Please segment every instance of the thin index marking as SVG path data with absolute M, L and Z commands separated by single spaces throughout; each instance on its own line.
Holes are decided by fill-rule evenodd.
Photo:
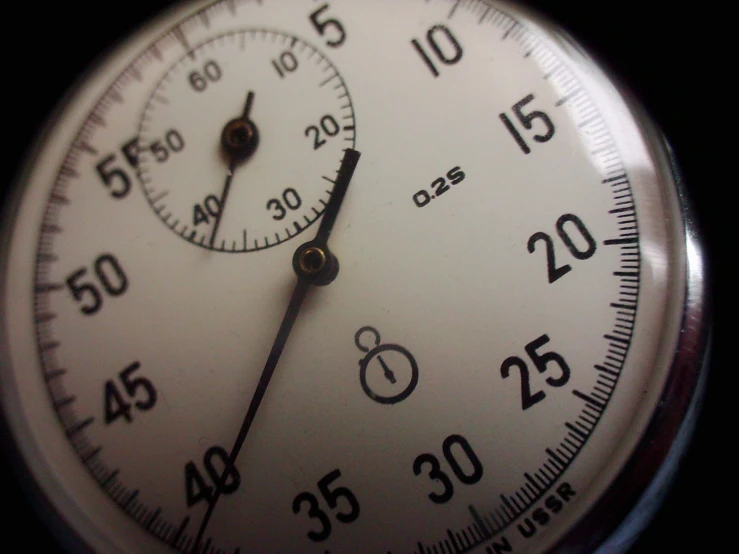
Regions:
M 92 459 L 96 457 L 102 450 L 102 446 L 97 446 L 99 447 L 94 448 L 91 452 L 84 456 L 83 460 L 82 461 L 86 464 Z
M 634 244 L 638 243 L 638 237 L 626 237 L 624 238 L 610 239 L 604 240 L 603 245 L 615 245 Z
M 620 174 L 615 176 L 604 179 L 602 181 L 603 184 L 607 184 L 612 182 L 623 181 L 627 179 L 627 176 L 624 174 Z
M 78 144 L 79 149 L 88 153 L 92 155 L 97 155 L 98 151 L 87 142 L 84 141 Z
M 556 102 L 554 106 L 559 107 L 571 100 L 580 94 L 583 91 L 579 87 L 574 90 L 568 93 L 563 97 Z
M 587 439 L 589 435 L 581 430 L 571 423 L 566 421 L 565 425 L 568 429 L 574 433 L 582 439 Z
M 551 459 L 559 464 L 562 468 L 566 467 L 565 463 L 554 451 L 549 448 L 545 450 L 548 455 L 549 455 Z
M 492 536 L 485 521 L 481 518 L 479 514 L 473 505 L 469 505 L 468 508 L 475 522 L 482 533 L 485 539 L 490 539 Z
M 501 494 L 500 497 L 502 501 L 506 508 L 508 508 L 509 512 L 515 516 L 516 516 L 521 512 L 517 512 L 514 508 L 509 500 L 506 496 Z
M 52 193 L 49 198 L 51 202 L 58 204 L 69 204 L 70 202 L 68 198 L 58 193 Z
M 605 339 L 623 344 L 629 345 L 630 344 L 630 340 L 610 334 L 604 334 L 603 336 Z
M 61 290 L 65 287 L 61 284 L 57 283 L 38 283 L 35 287 L 35 291 L 37 294 L 42 293 L 47 293 Z
M 51 370 L 45 373 L 45 378 L 47 382 L 63 376 L 68 372 L 64 369 L 58 369 L 54 370 Z
M 151 203 L 154 204 L 158 203 L 161 200 L 169 194 L 169 191 L 164 191 L 155 197 L 151 199 Z
M 339 76 L 339 74 L 338 73 L 334 73 L 334 74 L 323 81 L 319 84 L 319 88 L 324 86 L 330 82 L 330 81 Z
M 68 165 L 63 165 L 59 171 L 60 175 L 67 177 L 74 178 L 79 177 L 79 173 L 73 168 L 66 166 Z
M 142 81 L 142 77 L 141 73 L 139 69 L 133 66 L 131 66 L 128 71 L 130 71 L 131 75 L 133 75 L 134 79 L 140 82 Z
M 174 36 L 182 46 L 188 55 L 191 59 L 195 59 L 195 54 L 191 48 L 186 36 L 182 30 L 181 26 L 177 26 L 172 32 Z
M 453 7 L 448 15 L 448 19 L 451 19 L 459 6 L 461 2 L 461 0 L 457 0 Z
M 619 373 L 600 365 L 595 364 L 594 367 L 596 370 L 606 374 L 611 375 L 614 377 L 619 377 Z
M 621 303 L 611 303 L 610 306 L 614 308 L 620 309 L 624 309 L 632 311 L 635 311 L 636 307 L 636 305 L 632 305 Z
M 582 128 L 592 124 L 593 123 L 600 120 L 600 115 L 596 114 L 594 115 L 589 117 L 579 123 L 577 127 Z
M 77 398 L 73 395 L 72 395 L 65 398 L 63 398 L 55 402 L 54 401 L 54 406 L 57 411 L 75 402 Z
M 139 493 L 139 489 L 135 489 L 121 505 L 121 507 L 125 510 L 127 510 L 129 505 L 130 505 L 133 500 L 138 497 Z
M 58 256 L 52 253 L 46 252 L 40 252 L 37 257 L 37 260 L 41 263 L 48 263 L 58 261 Z
M 579 398 L 588 404 L 597 409 L 601 411 L 605 408 L 604 404 L 596 400 L 590 396 L 577 390 L 572 390 L 573 395 Z
M 151 529 L 151 527 L 161 513 L 161 508 L 157 508 L 151 515 L 148 520 L 145 524 L 145 528 L 147 529 Z
M 490 12 L 491 8 L 487 6 L 479 21 L 479 24 L 482 24 L 484 21 L 487 15 Z
M 156 44 L 155 44 L 150 47 L 150 50 L 152 54 L 158 61 L 162 61 L 162 56 L 161 52 Z
M 80 432 L 85 428 L 94 422 L 94 417 L 89 417 L 66 430 L 66 433 L 69 438 Z
M 179 542 L 182 536 L 185 529 L 188 525 L 190 520 L 190 516 L 186 516 L 175 533 L 172 538 L 169 542 L 173 547 L 177 548 Z
M 105 120 L 100 115 L 95 112 L 94 112 L 89 115 L 89 120 L 98 125 L 103 127 L 107 126 L 107 124 Z
M 459 547 L 453 533 L 451 529 L 447 529 L 447 535 L 451 543 L 451 547 L 452 547 L 454 552 L 456 553 L 460 552 Z
M 506 40 L 509 36 L 519 24 L 518 22 L 514 22 L 511 26 L 504 34 L 501 40 Z
M 101 484 L 103 488 L 107 487 L 107 486 L 111 481 L 115 479 L 119 473 L 118 469 L 112 471 L 111 472 L 108 476 Z
M 46 313 L 41 313 L 36 316 L 35 319 L 35 323 L 38 324 L 45 323 L 50 321 L 56 318 L 58 316 L 54 313 L 50 312 L 44 312 Z

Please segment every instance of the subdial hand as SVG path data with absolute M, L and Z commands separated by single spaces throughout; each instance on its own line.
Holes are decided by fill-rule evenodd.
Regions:
M 397 380 L 394 375 L 394 372 L 390 369 L 382 358 L 379 354 L 377 357 L 380 364 L 382 366 L 385 378 L 392 384 L 395 384 Z
M 311 285 L 326 285 L 333 281 L 338 273 L 338 259 L 328 250 L 327 243 L 360 156 L 358 151 L 346 149 L 330 199 L 327 205 L 315 239 L 302 245 L 296 250 L 293 260 L 293 264 L 298 280 L 269 355 L 247 411 L 240 430 L 229 455 L 228 462 L 217 484 L 195 539 L 193 553 L 198 554 L 204 534 L 221 493 L 230 468 L 234 467 L 237 458 L 246 438 L 298 315 L 304 299 Z
M 259 141 L 259 135 L 257 127 L 250 118 L 251 111 L 254 99 L 254 93 L 249 90 L 243 112 L 241 116 L 230 121 L 225 125 L 221 137 L 221 145 L 229 159 L 229 163 L 226 178 L 219 202 L 219 209 L 214 224 L 210 239 L 210 246 L 213 247 L 231 186 L 234 173 L 238 164 L 251 156 L 257 148 Z

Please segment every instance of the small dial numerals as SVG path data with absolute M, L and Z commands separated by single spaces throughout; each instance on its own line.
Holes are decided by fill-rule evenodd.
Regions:
M 138 175 L 148 202 L 158 218 L 177 235 L 191 243 L 210 250 L 239 253 L 264 249 L 281 243 L 301 233 L 321 216 L 345 149 L 355 146 L 354 112 L 349 93 L 338 70 L 318 48 L 292 35 L 260 29 L 246 29 L 215 36 L 190 51 L 171 67 L 150 96 L 140 122 L 139 137 L 127 150 L 127 161 Z M 315 8 L 307 17 L 311 27 L 328 48 L 339 48 L 347 39 L 347 31 L 328 3 Z M 99 161 L 98 175 L 115 199 L 127 195 L 132 183 L 130 171 L 110 155 Z M 233 141 L 248 141 L 248 154 L 232 158 Z M 235 133 L 235 129 L 245 133 L 241 139 Z

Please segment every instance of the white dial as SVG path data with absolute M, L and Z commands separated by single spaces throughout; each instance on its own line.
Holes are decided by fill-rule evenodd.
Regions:
M 665 150 L 652 126 L 563 34 L 528 11 L 500 2 L 334 0 L 326 3 L 271 0 L 192 4 L 173 10 L 120 47 L 72 96 L 28 172 L 3 263 L 3 402 L 26 462 L 63 518 L 92 550 L 106 552 L 484 552 L 549 552 L 601 506 L 636 455 L 671 378 L 685 304 L 692 293 L 685 225 Z M 325 263 L 335 270 L 317 286 L 306 275 Z

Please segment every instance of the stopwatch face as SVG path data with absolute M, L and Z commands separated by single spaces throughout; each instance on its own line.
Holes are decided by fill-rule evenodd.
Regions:
M 630 510 L 664 484 L 685 436 L 697 395 L 704 344 L 703 261 L 666 143 L 644 114 L 560 28 L 531 11 L 506 2 L 430 0 L 233 1 L 175 6 L 122 44 L 74 87 L 26 162 L 3 218 L 1 352 L 2 413 L 21 464 L 69 545 L 96 552 L 369 552 L 418 553 L 592 552 L 617 530 Z

